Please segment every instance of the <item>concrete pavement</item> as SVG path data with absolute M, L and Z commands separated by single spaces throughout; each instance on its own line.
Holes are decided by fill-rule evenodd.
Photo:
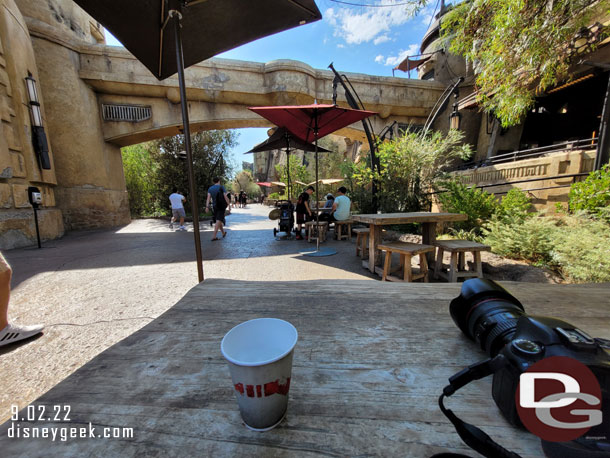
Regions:
M 42 323 L 46 326 L 44 334 L 29 343 L 0 347 L 0 424 L 9 418 L 11 405 L 17 405 L 21 409 L 101 352 L 147 324 L 176 303 L 186 292 L 197 284 L 197 276 L 192 225 L 186 224 L 190 232 L 173 232 L 163 220 L 144 219 L 114 230 L 71 232 L 60 240 L 45 242 L 42 249 L 32 248 L 3 251 L 14 271 L 9 317 L 13 321 L 24 324 Z M 338 255 L 317 258 L 300 256 L 300 252 L 316 246 L 303 241 L 276 241 L 271 230 L 278 224 L 268 219 L 269 207 L 254 204 L 245 209 L 234 209 L 233 214 L 227 217 L 228 235 L 224 240 L 211 242 L 211 228 L 207 221 L 200 224 L 205 277 L 260 281 L 296 281 L 326 279 L 373 279 L 355 255 L 355 243 L 330 241 L 323 245 L 337 249 Z

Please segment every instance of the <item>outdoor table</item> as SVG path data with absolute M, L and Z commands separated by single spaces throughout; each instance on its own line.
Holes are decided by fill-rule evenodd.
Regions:
M 450 376 L 487 356 L 461 333 L 449 315 L 449 302 L 460 293 L 460 284 L 382 284 L 368 280 L 318 280 L 313 291 L 309 282 L 250 282 L 210 278 L 196 286 L 166 313 L 99 355 L 31 404 L 38 414 L 43 407 L 51 414 L 54 406 L 70 407 L 69 421 L 19 421 L 20 427 L 94 427 L 96 434 L 107 428 L 133 428 L 133 439 L 90 438 L 59 440 L 6 438 L 11 421 L 0 426 L 0 448 L 3 456 L 352 456 L 398 456 L 424 458 L 447 451 L 473 455 L 438 408 L 437 399 Z M 300 334 L 295 349 L 287 417 L 276 429 L 263 433 L 251 431 L 242 424 L 227 365 L 220 352 L 220 342 L 225 333 L 242 321 L 262 317 L 276 317 L 293 323 Z M 502 284 L 523 303 L 527 313 L 558 316 L 596 337 L 610 337 L 610 285 L 558 285 L 506 282 Z M 538 438 L 507 423 L 491 397 L 491 377 L 474 382 L 446 400 L 446 405 L 465 420 L 478 425 L 501 444 L 525 457 L 543 457 Z M 24 405 L 18 417 L 27 418 Z
M 352 220 L 368 224 L 370 228 L 369 237 L 369 261 L 363 261 L 363 265 L 369 269 L 371 273 L 376 273 L 375 267 L 379 265 L 380 261 L 380 253 L 377 247 L 381 240 L 382 226 L 413 223 L 422 223 L 422 243 L 428 245 L 432 245 L 436 239 L 436 224 L 440 222 L 446 222 L 463 221 L 467 220 L 467 215 L 456 213 L 413 212 L 412 212 L 406 213 L 366 214 L 352 215 Z M 427 254 L 428 265 L 432 268 L 434 261 L 434 253 Z

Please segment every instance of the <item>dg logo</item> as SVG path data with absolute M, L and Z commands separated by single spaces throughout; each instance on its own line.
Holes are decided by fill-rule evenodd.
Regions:
M 601 389 L 598 380 L 589 368 L 575 359 L 567 357 L 556 356 L 543 359 L 532 366 L 520 376 L 520 380 L 516 395 L 516 405 L 519 416 L 523 424 L 530 432 L 547 441 L 554 442 L 570 441 L 582 436 L 592 427 L 602 423 Z

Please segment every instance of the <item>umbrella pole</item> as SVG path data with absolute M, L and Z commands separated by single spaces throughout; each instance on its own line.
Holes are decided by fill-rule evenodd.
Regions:
M 315 164 L 316 174 L 315 178 L 316 182 L 316 201 L 315 203 L 317 222 L 320 214 L 318 211 L 319 199 L 319 187 L 320 183 L 318 181 L 318 119 L 316 114 L 314 121 L 314 129 L 315 151 Z M 319 240 L 320 238 L 319 233 L 316 239 L 316 251 L 319 251 Z M 318 231 L 320 230 L 318 225 Z
M 198 214 L 199 214 L 198 201 L 195 184 L 191 146 L 190 130 L 185 85 L 183 52 L 181 36 L 181 26 L 180 21 L 182 16 L 180 12 L 176 10 L 172 10 L 168 13 L 173 19 L 175 34 L 176 59 L 178 72 L 184 136 L 187 159 L 188 177 L 191 199 L 195 247 L 196 251 L 198 278 L 200 283 L 204 280 Z

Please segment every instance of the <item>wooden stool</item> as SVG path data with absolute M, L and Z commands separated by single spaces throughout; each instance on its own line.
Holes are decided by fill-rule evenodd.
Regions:
M 307 241 L 310 242 L 316 241 L 318 237 L 320 242 L 324 242 L 326 239 L 326 231 L 328 226 L 328 222 L 322 221 L 323 222 L 315 221 L 310 221 L 305 223 L 305 226 L 307 234 Z
M 335 238 L 338 240 L 351 240 L 351 226 L 353 222 L 350 218 L 349 220 L 338 221 L 334 221 L 335 227 Z M 342 233 L 343 226 L 346 226 L 346 231 L 344 235 Z
M 386 252 L 383 272 L 382 281 L 399 281 L 410 282 L 422 278 L 424 282 L 428 282 L 428 265 L 426 257 L 426 253 L 432 252 L 436 249 L 432 246 L 405 242 L 392 242 L 378 245 L 378 249 Z M 401 265 L 403 269 L 403 279 L 389 275 L 391 271 L 391 260 L 393 251 L 399 253 Z M 414 255 L 419 255 L 420 266 L 419 273 L 413 273 L 411 266 L 411 260 Z
M 490 246 L 467 240 L 441 240 L 433 242 L 438 249 L 435 263 L 434 278 L 437 279 L 441 276 L 449 282 L 456 282 L 458 278 L 465 277 L 474 277 L 483 278 L 481 258 L 481 251 L 491 251 Z M 474 260 L 473 265 L 469 270 L 465 269 L 465 252 L 471 252 Z M 443 264 L 443 256 L 445 251 L 451 253 L 451 256 L 448 273 L 445 272 L 445 267 Z
M 368 254 L 368 240 L 370 229 L 368 228 L 354 228 L 353 231 L 357 235 L 356 242 L 356 256 L 360 256 L 363 260 Z

